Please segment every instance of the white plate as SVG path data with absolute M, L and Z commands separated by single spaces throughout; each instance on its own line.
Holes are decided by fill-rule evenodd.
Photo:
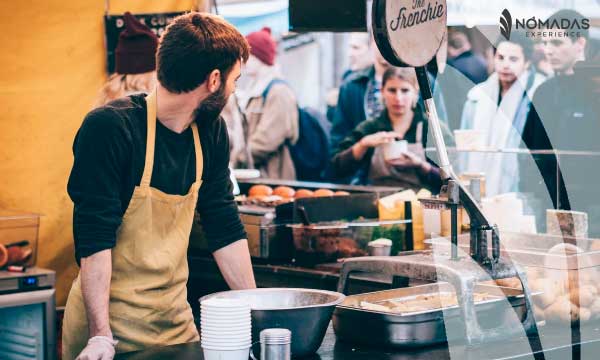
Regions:
M 233 173 L 236 179 L 242 180 L 243 179 L 250 179 L 259 178 L 260 176 L 260 171 L 255 169 L 233 169 Z

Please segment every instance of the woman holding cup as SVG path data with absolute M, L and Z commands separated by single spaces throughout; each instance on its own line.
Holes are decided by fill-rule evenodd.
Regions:
M 383 75 L 381 91 L 385 109 L 379 117 L 361 122 L 339 145 L 332 160 L 332 168 L 338 177 L 352 176 L 358 172 L 362 184 L 405 187 L 417 190 L 426 187 L 437 193 L 441 184 L 439 169 L 425 158 L 423 143 L 427 132 L 427 120 L 423 109 L 417 105 L 419 96 L 417 79 L 413 68 L 402 68 L 390 67 Z

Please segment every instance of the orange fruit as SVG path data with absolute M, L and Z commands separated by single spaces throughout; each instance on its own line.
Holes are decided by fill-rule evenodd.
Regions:
M 350 195 L 350 193 L 345 191 L 336 191 L 334 194 L 334 196 L 346 196 Z

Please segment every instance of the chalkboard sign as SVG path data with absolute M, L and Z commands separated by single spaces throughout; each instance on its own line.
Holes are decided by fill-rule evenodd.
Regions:
M 104 19 L 105 25 L 105 42 L 107 50 L 107 69 L 109 74 L 114 73 L 115 63 L 115 48 L 116 48 L 120 32 L 125 29 L 124 16 L 122 15 L 105 15 Z M 169 23 L 175 18 L 180 15 L 185 14 L 185 12 L 172 12 L 168 13 L 160 13 L 138 14 L 133 15 L 151 29 L 159 37 L 160 37 Z

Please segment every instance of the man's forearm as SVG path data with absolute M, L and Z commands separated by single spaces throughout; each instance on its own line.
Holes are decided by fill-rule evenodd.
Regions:
M 81 258 L 81 286 L 89 327 L 89 337 L 100 336 L 112 336 L 109 321 L 109 305 L 110 285 L 112 270 L 111 250 L 109 249 L 97 253 L 85 258 Z
M 256 285 L 250 258 L 247 240 L 243 239 L 233 243 L 214 252 L 213 255 L 224 278 L 227 283 L 232 290 L 247 289 L 251 289 L 256 288 Z

